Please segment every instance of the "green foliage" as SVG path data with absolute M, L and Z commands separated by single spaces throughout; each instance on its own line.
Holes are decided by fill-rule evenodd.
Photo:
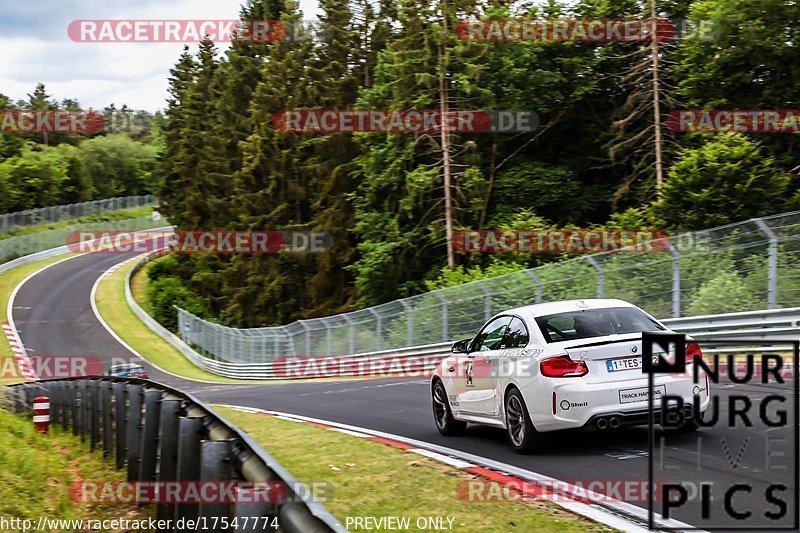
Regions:
M 157 154 L 155 147 L 136 142 L 124 134 L 111 134 L 85 141 L 78 146 L 83 160 L 84 173 L 91 178 L 93 196 L 97 198 L 146 194 L 155 190 L 158 181 L 154 173 L 155 163 Z
M 178 262 L 175 255 L 165 255 L 152 262 L 147 269 L 147 276 L 151 282 L 167 277 L 173 276 L 178 267 Z
M 155 148 L 132 140 L 125 134 L 114 134 L 86 140 L 76 147 L 65 143 L 46 148 L 29 143 L 16 155 L 0 162 L 0 211 L 9 212 L 55 205 L 62 205 L 96 199 L 152 193 L 156 186 L 156 178 L 153 172 L 156 155 Z
M 569 168 L 530 161 L 525 161 L 500 173 L 494 186 L 492 201 L 495 207 L 491 225 L 523 210 L 531 209 L 548 219 L 579 223 L 596 200 L 592 198 L 593 188 L 588 188 L 579 182 L 574 174 Z M 571 209 L 564 209 L 564 203 L 567 198 L 571 204 Z
M 665 223 L 667 227 L 685 230 L 712 227 L 780 211 L 785 205 L 789 178 L 778 169 L 774 159 L 766 155 L 760 147 L 741 134 L 720 134 L 709 138 L 701 147 L 683 149 L 669 172 L 669 180 L 664 186 L 662 199 L 652 205 L 654 215 Z
M 678 85 L 678 96 L 686 102 L 685 109 L 725 109 L 758 110 L 795 109 L 800 98 L 800 88 L 790 80 L 797 80 L 800 75 L 800 48 L 796 45 L 800 37 L 800 11 L 796 3 L 783 0 L 699 0 L 691 3 L 690 18 L 697 21 L 704 21 L 710 30 L 709 38 L 684 40 L 679 44 L 673 68 Z M 798 164 L 794 150 L 797 136 L 788 134 L 758 136 L 767 152 L 774 157 L 782 169 L 789 171 Z
M 722 271 L 712 279 L 705 283 L 692 295 L 692 299 L 687 308 L 688 315 L 703 315 L 744 311 L 749 311 L 757 308 L 757 298 L 751 291 L 743 279 L 733 271 Z
M 162 277 L 151 283 L 148 289 L 149 299 L 154 318 L 163 325 L 172 331 L 177 331 L 177 310 L 173 307 L 177 305 L 192 313 L 201 315 L 207 312 L 197 296 L 184 286 L 177 277 Z
M 443 288 L 455 286 L 473 281 L 509 274 L 519 270 L 519 266 L 512 264 L 492 264 L 484 268 L 477 266 L 470 268 L 463 268 L 453 269 L 445 268 L 440 272 L 439 277 L 425 282 L 425 286 L 426 290 L 431 291 Z
M 597 293 L 597 272 L 583 259 L 541 254 L 457 254 L 455 269 L 447 267 L 446 217 L 456 229 L 526 229 L 602 227 L 609 229 L 698 229 L 800 207 L 800 181 L 788 177 L 799 164 L 793 136 L 698 135 L 670 136 L 664 150 L 665 182 L 661 199 L 656 198 L 653 161 L 652 64 L 650 43 L 478 42 L 459 39 L 452 30 L 467 17 L 640 17 L 647 5 L 633 1 L 590 0 L 523 5 L 464 0 L 423 4 L 411 1 L 322 0 L 320 7 L 327 33 L 314 38 L 266 43 L 234 42 L 222 55 L 207 41 L 193 54 L 187 47 L 170 74 L 169 105 L 164 117 L 153 117 L 154 142 L 163 144 L 156 175 L 165 177 L 159 193 L 164 214 L 182 230 L 212 228 L 327 231 L 333 238 L 333 249 L 317 255 L 234 256 L 183 256 L 172 262 L 173 275 L 205 307 L 208 318 L 239 327 L 275 325 L 381 303 L 435 289 L 443 293 L 453 285 L 504 274 L 496 283 L 506 291 L 492 306 L 531 303 L 538 288 L 520 269 L 541 266 L 539 298 L 589 297 Z M 680 108 L 792 109 L 797 101 L 797 9 L 779 0 L 671 0 L 657 4 L 659 16 L 707 21 L 718 30 L 717 39 L 691 39 L 659 44 L 663 115 Z M 534 110 L 541 121 L 537 131 L 520 133 L 449 133 L 452 210 L 445 212 L 443 136 L 438 132 L 421 134 L 336 133 L 306 134 L 280 131 L 272 122 L 276 113 L 289 109 L 437 110 L 443 105 L 451 109 Z M 673 261 L 669 253 L 603 255 L 606 295 L 626 298 L 663 317 L 673 312 L 668 287 Z M 748 285 L 760 283 L 738 254 L 682 256 L 683 309 L 722 272 L 737 272 Z M 240 13 L 244 19 L 280 19 L 290 28 L 302 18 L 297 2 L 286 0 L 248 0 Z M 419 328 L 437 328 L 429 314 L 440 305 L 436 296 L 426 295 L 413 319 Z M 80 160 L 70 159 L 70 195 L 82 190 Z M 405 338 L 407 325 L 400 320 L 383 325 L 397 339 Z M 116 183 L 127 183 L 123 170 L 111 173 Z M 465 315 L 452 323 L 470 324 L 475 317 Z M 9 179 L 0 172 L 0 194 Z M 164 293 L 177 288 L 165 282 Z
M 8 159 L 0 163 L 0 181 L 7 189 L 7 193 L 0 200 L 4 211 L 18 211 L 37 207 L 62 204 L 61 200 L 64 188 L 68 181 L 68 162 L 60 157 L 54 150 L 41 151 L 27 146 L 19 155 Z
M 160 180 L 154 171 L 156 157 L 162 140 L 158 129 L 161 119 L 160 114 L 152 115 L 144 111 L 135 111 L 123 105 L 119 111 L 113 104 L 104 110 L 105 126 L 103 131 L 85 135 L 68 133 L 6 133 L 0 134 L 0 212 L 10 212 L 34 208 L 76 203 L 119 196 L 150 194 L 156 191 Z M 64 110 L 77 111 L 82 108 L 76 100 L 66 99 L 59 103 L 48 94 L 44 85 L 39 83 L 27 99 L 12 104 L 7 96 L 0 94 L 0 110 Z M 112 133 L 116 129 L 122 129 L 127 133 Z

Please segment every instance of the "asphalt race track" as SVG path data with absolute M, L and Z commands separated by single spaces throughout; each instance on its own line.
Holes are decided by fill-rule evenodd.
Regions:
M 534 456 L 518 456 L 508 445 L 503 431 L 471 425 L 464 437 L 446 438 L 439 435 L 432 419 L 427 381 L 415 378 L 253 385 L 208 384 L 182 380 L 148 367 L 151 378 L 180 388 L 208 402 L 249 406 L 304 415 L 391 433 L 456 449 L 571 482 L 634 480 L 648 480 L 648 443 L 646 426 L 612 432 L 567 432 L 552 438 L 547 452 Z M 655 482 L 679 481 L 712 484 L 709 520 L 701 520 L 699 496 L 675 511 L 672 517 L 708 530 L 712 526 L 750 530 L 759 527 L 791 527 L 797 507 L 794 412 L 791 406 L 791 385 L 732 384 L 725 381 L 713 388 L 720 392 L 720 418 L 726 423 L 730 394 L 746 394 L 754 404 L 750 411 L 753 427 L 730 428 L 719 425 L 685 435 L 656 431 Z M 97 320 L 90 304 L 90 292 L 98 277 L 111 266 L 131 256 L 99 253 L 80 256 L 57 264 L 34 276 L 21 287 L 14 301 L 13 319 L 29 355 L 77 355 L 136 360 Z M 759 401 L 768 395 L 782 392 L 790 401 L 782 405 L 769 407 L 770 414 L 778 407 L 788 410 L 788 421 L 785 427 L 766 427 L 758 418 Z M 778 520 L 769 520 L 762 513 L 779 511 L 779 507 L 764 498 L 769 484 L 783 484 L 788 488 L 773 495 L 787 503 L 787 515 Z M 731 495 L 731 505 L 738 511 L 752 510 L 752 516 L 740 522 L 726 515 L 724 491 L 738 482 L 752 487 Z M 630 501 L 644 508 L 647 501 Z

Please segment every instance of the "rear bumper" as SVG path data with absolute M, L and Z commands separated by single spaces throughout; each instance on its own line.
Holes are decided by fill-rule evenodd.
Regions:
M 541 387 L 537 401 L 527 403 L 534 426 L 540 431 L 546 432 L 567 429 L 604 429 L 647 424 L 649 420 L 648 403 L 645 392 L 648 388 L 647 378 L 621 382 L 591 384 L 579 381 L 571 382 L 553 380 L 551 387 Z M 685 409 L 691 409 L 695 402 L 695 397 L 699 402 L 699 409 L 702 414 L 707 410 L 710 403 L 704 380 L 699 386 L 694 384 L 692 378 L 679 378 L 660 376 L 655 380 L 654 387 L 667 397 L 680 397 L 683 401 Z M 653 400 L 657 423 L 661 423 L 661 395 L 657 395 Z M 607 425 L 601 422 L 598 428 L 598 421 L 602 419 L 606 420 Z

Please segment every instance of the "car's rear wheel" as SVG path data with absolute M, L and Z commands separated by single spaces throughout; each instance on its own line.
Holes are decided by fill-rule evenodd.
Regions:
M 544 444 L 544 436 L 535 429 L 530 419 L 530 416 L 521 393 L 518 389 L 511 389 L 506 396 L 505 405 L 505 413 L 507 433 L 511 444 L 518 453 L 523 454 L 532 453 L 541 450 Z
M 454 419 L 449 404 L 446 391 L 443 383 L 437 380 L 434 384 L 433 389 L 433 412 L 436 425 L 440 433 L 445 436 L 456 436 L 464 433 L 466 426 L 465 422 Z

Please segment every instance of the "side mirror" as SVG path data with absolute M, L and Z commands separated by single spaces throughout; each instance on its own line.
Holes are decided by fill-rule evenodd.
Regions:
M 464 354 L 468 353 L 468 346 L 470 339 L 464 339 L 466 340 L 461 340 L 454 343 L 451 348 L 451 352 L 455 354 L 464 353 Z

